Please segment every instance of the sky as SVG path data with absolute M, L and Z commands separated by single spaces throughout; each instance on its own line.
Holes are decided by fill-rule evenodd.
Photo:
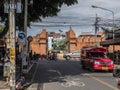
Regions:
M 96 14 L 98 15 L 96 16 L 100 18 L 99 24 L 102 24 L 101 27 L 103 24 L 104 23 L 111 23 L 112 25 L 113 15 L 110 11 L 103 10 L 99 8 L 93 8 L 90 6 L 94 5 L 96 6 L 105 8 L 111 10 L 113 13 L 114 11 L 115 25 L 116 23 L 119 27 L 120 19 L 120 0 L 78 0 L 78 4 L 73 5 L 68 7 L 65 5 L 62 6 L 61 10 L 58 14 L 57 16 L 51 17 L 46 18 L 42 19 L 42 22 L 33 23 L 31 24 L 31 28 L 28 28 L 28 36 L 31 35 L 33 36 L 41 32 L 44 27 L 48 32 L 59 32 L 59 30 L 62 30 L 63 32 L 63 34 L 69 30 L 71 26 L 74 31 L 75 31 L 76 35 L 76 36 L 81 35 L 82 32 L 92 32 L 90 33 L 94 34 L 95 27 L 94 26 Z

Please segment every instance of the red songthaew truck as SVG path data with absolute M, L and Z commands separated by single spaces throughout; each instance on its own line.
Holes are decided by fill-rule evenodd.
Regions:
M 114 67 L 113 61 L 107 57 L 106 52 L 107 50 L 103 47 L 91 46 L 87 46 L 89 47 L 82 47 L 81 50 L 81 64 L 83 68 L 88 68 L 93 71 L 100 70 L 109 71 L 113 71 Z

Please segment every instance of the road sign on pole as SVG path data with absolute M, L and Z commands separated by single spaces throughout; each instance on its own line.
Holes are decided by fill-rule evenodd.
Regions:
M 19 32 L 18 35 L 18 44 L 20 44 L 24 45 L 25 44 L 26 36 L 24 32 Z
M 28 68 L 28 61 L 27 58 L 28 56 L 27 47 L 28 49 L 27 45 L 28 47 L 26 40 L 25 41 L 25 45 L 24 43 L 23 49 L 24 51 L 22 53 L 24 57 L 22 59 L 22 73 L 26 73 Z M 24 15 L 24 30 L 26 37 L 25 37 L 27 40 L 27 20 L 28 6 L 28 0 L 23 0 L 25 1 L 25 5 L 24 10 L 25 8 L 24 12 L 25 10 Z

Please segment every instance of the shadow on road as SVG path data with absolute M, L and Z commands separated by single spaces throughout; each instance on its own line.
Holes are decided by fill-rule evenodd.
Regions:
M 33 83 L 40 83 L 55 82 L 63 82 L 67 75 L 68 76 L 74 76 L 81 75 L 85 73 L 89 73 L 89 72 L 88 70 L 84 70 L 81 68 L 80 61 L 39 61 L 38 64 L 37 72 L 36 73 Z
M 32 87 L 32 88 L 34 87 L 38 89 L 36 90 L 42 90 L 43 86 L 43 84 L 48 83 L 57 82 L 64 83 L 62 82 L 67 82 L 68 77 L 70 81 L 71 80 L 74 78 L 78 78 L 79 79 L 81 75 L 83 77 L 81 78 L 85 78 L 87 77 L 88 79 L 89 75 L 87 74 L 93 74 L 91 75 L 97 77 L 101 78 L 105 78 L 103 77 L 107 78 L 105 77 L 109 78 L 112 76 L 104 73 L 108 73 L 106 72 L 100 72 L 102 71 L 98 72 L 100 71 L 96 72 L 91 72 L 90 70 L 86 69 L 82 69 L 80 62 L 81 61 L 68 60 L 70 61 L 62 60 L 53 61 L 45 60 L 41 60 L 35 63 L 37 64 L 34 64 L 34 67 L 36 68 L 32 68 L 30 73 L 31 74 L 27 75 L 28 80 L 32 80 L 32 84 L 31 82 L 27 87 Z M 31 88 L 30 90 L 32 90 Z

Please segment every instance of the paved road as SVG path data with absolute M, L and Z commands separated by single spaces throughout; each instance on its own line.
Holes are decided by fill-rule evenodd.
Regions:
M 33 80 L 33 84 L 27 89 L 30 90 L 120 90 L 117 87 L 117 80 L 112 75 L 112 73 L 106 72 L 95 72 L 93 73 L 88 70 L 84 70 L 82 69 L 79 61 L 59 61 L 61 60 L 55 61 L 49 61 L 46 60 L 42 61 L 38 61 L 36 72 L 34 74 Z

